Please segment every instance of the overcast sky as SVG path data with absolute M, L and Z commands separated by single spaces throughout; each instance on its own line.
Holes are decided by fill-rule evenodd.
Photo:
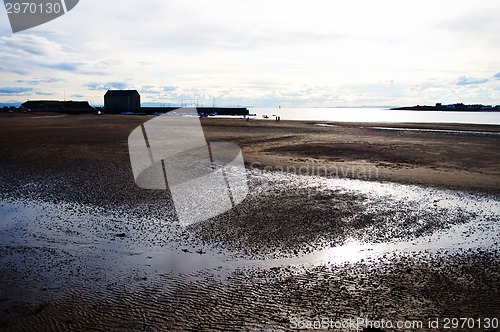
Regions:
M 5 9 L 0 9 L 0 102 L 23 101 L 30 99 L 60 99 L 87 100 L 96 105 L 103 103 L 103 96 L 107 89 L 138 89 L 144 102 L 180 103 L 182 99 L 197 99 L 210 106 L 215 98 L 217 105 L 290 106 L 328 106 L 403 105 L 464 102 L 471 103 L 500 104 L 500 0 L 456 0 L 358 1 L 200 0 L 81 0 L 74 9 L 56 20 L 20 33 L 12 33 Z

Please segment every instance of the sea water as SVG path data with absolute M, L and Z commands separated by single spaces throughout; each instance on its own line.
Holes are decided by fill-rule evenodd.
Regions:
M 283 108 L 276 107 L 272 108 L 249 108 L 249 112 L 257 118 L 262 119 L 264 115 L 274 120 L 278 115 L 281 120 L 323 121 L 344 122 L 364 122 L 417 123 L 446 123 L 469 124 L 479 124 L 500 125 L 500 112 L 464 112 L 442 111 L 422 111 L 392 110 L 385 108 Z

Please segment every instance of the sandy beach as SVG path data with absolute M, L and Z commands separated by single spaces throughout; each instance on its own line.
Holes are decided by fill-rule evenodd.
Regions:
M 351 319 L 422 322 L 406 329 L 383 326 L 382 330 L 434 331 L 429 321 L 439 319 L 439 329 L 444 329 L 447 319 L 467 317 L 476 321 L 469 330 L 498 330 L 490 324 L 500 311 L 500 255 L 498 237 L 500 185 L 500 126 L 479 125 L 433 124 L 342 123 L 202 118 L 201 122 L 208 142 L 233 142 L 241 147 L 252 194 L 239 206 L 217 217 L 185 228 L 175 223 L 175 213 L 167 191 L 140 189 L 135 185 L 130 163 L 127 141 L 130 131 L 153 117 L 111 115 L 1 114 L 0 147 L 0 218 L 4 219 L 0 234 L 0 330 L 12 331 L 57 330 L 112 330 L 117 331 L 206 330 L 288 331 L 327 319 L 333 324 Z

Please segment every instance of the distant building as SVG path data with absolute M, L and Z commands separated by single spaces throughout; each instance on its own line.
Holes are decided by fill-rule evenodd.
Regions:
M 140 95 L 137 90 L 108 90 L 104 97 L 104 102 L 105 112 L 111 113 L 134 112 L 139 112 L 141 108 Z
M 78 114 L 81 113 L 92 113 L 94 110 L 87 101 L 68 101 L 46 100 L 33 100 L 22 103 L 22 107 L 30 111 L 37 112 L 49 112 L 72 113 Z

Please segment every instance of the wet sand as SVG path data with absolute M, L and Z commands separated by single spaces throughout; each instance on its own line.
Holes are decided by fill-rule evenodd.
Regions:
M 334 123 L 286 121 L 257 121 L 241 122 L 236 127 L 230 122 L 211 119 L 206 119 L 204 123 L 208 141 L 230 140 L 242 146 L 246 162 L 255 166 L 274 166 L 277 170 L 294 168 L 299 172 L 316 175 L 328 174 L 334 176 L 396 182 L 448 188 L 470 191 L 479 191 L 498 194 L 500 186 L 500 150 L 498 146 L 500 131 L 499 126 L 483 125 L 431 124 Z M 414 130 L 409 131 L 380 130 L 383 128 L 409 128 Z M 449 133 L 426 131 L 422 132 L 414 129 L 435 130 L 449 130 Z
M 175 213 L 167 192 L 138 189 L 133 182 L 127 146 L 128 133 L 151 117 L 129 116 L 89 116 L 37 117 L 28 115 L 0 115 L 0 185 L 4 219 L 0 234 L 0 329 L 13 330 L 255 330 L 289 330 L 295 321 L 338 320 L 365 317 L 374 320 L 422 320 L 467 317 L 478 319 L 499 318 L 500 254 L 497 233 L 500 178 L 500 129 L 496 126 L 456 125 L 315 123 L 287 121 L 245 121 L 237 119 L 202 119 L 206 140 L 236 142 L 242 149 L 249 174 L 251 195 L 240 205 L 225 214 L 185 229 L 175 224 Z M 329 248 L 341 248 L 353 242 L 368 247 L 354 250 L 364 258 L 337 260 L 333 255 L 318 261 L 303 258 Z M 447 130 L 451 132 L 386 130 L 379 127 Z M 407 243 L 410 249 L 380 250 L 391 244 Z M 362 181 L 353 183 L 337 177 L 383 182 L 371 186 Z M 444 245 L 454 235 L 458 240 Z M 435 247 L 423 245 L 430 242 L 440 244 Z

